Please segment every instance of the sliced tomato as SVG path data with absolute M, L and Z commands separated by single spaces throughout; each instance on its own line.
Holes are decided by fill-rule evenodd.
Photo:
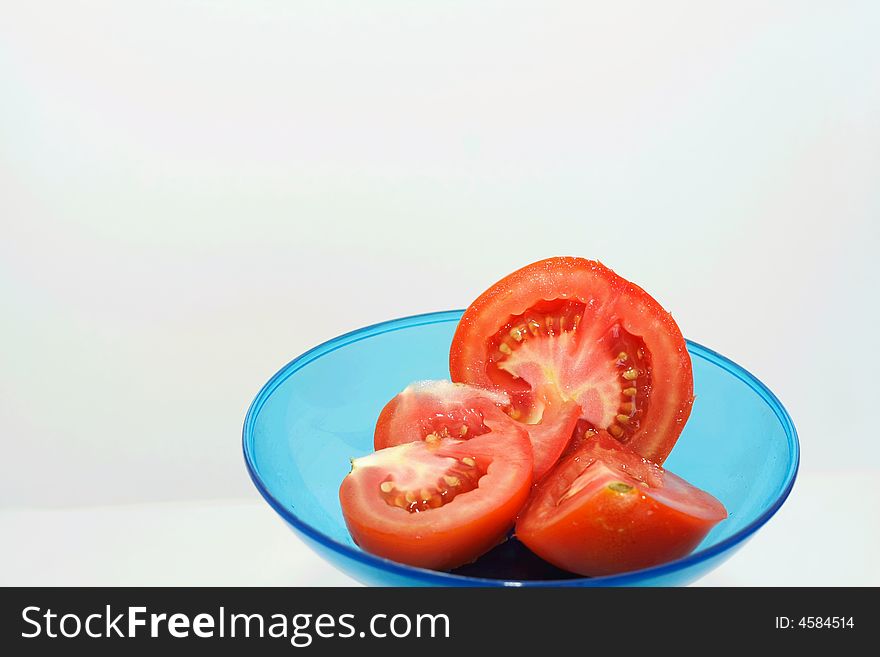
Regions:
M 453 340 L 449 359 L 452 380 L 508 392 L 511 398 L 511 415 L 528 423 L 540 422 L 547 398 L 557 394 L 563 401 L 574 401 L 581 409 L 580 418 L 586 429 L 606 429 L 618 440 L 651 460 L 661 464 L 674 445 L 690 413 L 694 397 L 691 363 L 682 334 L 673 318 L 649 294 L 597 262 L 571 257 L 557 257 L 534 263 L 507 276 L 478 297 L 464 313 Z
M 443 438 L 467 439 L 495 432 L 509 432 L 528 431 L 534 454 L 534 479 L 539 479 L 558 459 L 569 439 L 581 412 L 576 403 L 553 397 L 543 397 L 542 404 L 546 410 L 540 424 L 528 425 L 513 420 L 507 413 L 512 410 L 510 397 L 503 390 L 491 390 L 449 381 L 422 381 L 411 385 L 391 400 L 380 413 L 374 435 L 374 448 L 379 449 L 410 442 Z
M 539 481 L 554 466 L 569 443 L 581 415 L 581 408 L 577 403 L 569 399 L 564 399 L 555 394 L 545 394 L 541 399 L 542 411 L 540 417 L 531 418 L 534 422 L 524 424 L 532 444 L 534 463 L 534 480 Z
M 532 481 L 531 447 L 524 432 L 491 432 L 466 441 L 442 438 L 432 441 L 412 442 L 380 450 L 355 461 L 340 488 L 340 500 L 344 518 L 353 539 L 365 551 L 396 561 L 424 568 L 447 570 L 472 561 L 505 539 L 529 493 Z
M 717 499 L 623 446 L 606 432 L 601 430 L 597 435 L 585 436 L 582 443 L 553 469 L 537 487 L 517 521 L 516 537 L 544 560 L 568 571 L 589 576 L 606 575 L 649 567 L 685 556 L 698 545 L 714 525 L 727 517 L 726 509 Z
M 473 386 L 441 380 L 427 380 L 411 384 L 386 404 L 379 416 L 374 433 L 374 446 L 376 450 L 396 445 L 432 438 L 442 438 L 467 439 L 490 432 L 495 428 L 505 428 L 512 424 L 511 419 L 501 410 L 511 404 L 506 392 L 486 390 Z

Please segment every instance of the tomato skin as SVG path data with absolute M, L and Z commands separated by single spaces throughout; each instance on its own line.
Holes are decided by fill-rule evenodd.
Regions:
M 510 399 L 506 392 L 445 381 L 420 381 L 409 386 L 387 403 L 379 415 L 374 434 L 374 449 L 379 449 L 421 440 L 432 433 L 455 438 L 469 439 L 494 431 L 528 433 L 533 449 L 535 481 L 539 480 L 556 462 L 567 444 L 580 415 L 580 408 L 576 403 L 549 396 L 543 399 L 546 410 L 545 416 L 540 424 L 530 425 L 513 420 L 503 409 L 510 408 Z
M 596 340 L 595 344 L 609 344 L 608 334 L 596 331 L 616 326 L 636 339 L 643 340 L 648 353 L 645 370 L 650 370 L 651 382 L 639 389 L 639 402 L 646 408 L 636 423 L 614 426 L 614 419 L 621 416 L 617 404 L 625 405 L 628 399 L 620 396 L 624 386 L 633 385 L 621 380 L 609 362 L 599 369 L 592 360 L 580 371 L 568 372 L 568 387 L 579 390 L 582 417 L 598 429 L 609 429 L 629 446 L 650 460 L 661 464 L 673 447 L 689 416 L 694 398 L 692 368 L 685 342 L 674 319 L 647 293 L 598 262 L 572 257 L 556 257 L 533 263 L 507 276 L 489 288 L 470 305 L 461 319 L 450 349 L 450 369 L 452 380 L 523 395 L 522 381 L 500 376 L 496 368 L 497 333 L 513 318 L 524 317 L 532 310 L 553 301 L 582 304 L 583 312 L 578 318 L 590 336 L 576 339 Z M 534 392 L 551 382 L 529 381 Z M 541 376 L 539 366 L 527 371 L 532 378 Z M 560 353 L 559 363 L 571 362 L 565 354 Z M 584 382 L 590 384 L 587 394 L 580 390 Z M 562 390 L 563 398 L 572 390 Z
M 524 431 L 514 431 L 508 434 L 500 432 L 483 435 L 468 441 L 442 439 L 433 444 L 424 442 L 408 443 L 384 449 L 353 462 L 352 472 L 344 479 L 340 488 L 340 502 L 346 524 L 355 542 L 365 551 L 394 561 L 428 569 L 447 570 L 473 561 L 505 539 L 530 492 L 532 483 L 531 447 Z M 380 485 L 403 464 L 418 461 L 429 464 L 432 458 L 461 459 L 472 458 L 482 473 L 477 487 L 460 494 L 442 506 L 415 513 L 389 504 L 380 495 Z
M 640 459 L 605 432 L 586 440 L 552 470 L 538 486 L 517 521 L 516 537 L 542 558 L 560 568 L 585 576 L 602 576 L 645 568 L 681 558 L 691 552 L 714 526 L 727 516 L 724 506 L 710 495 L 654 464 Z

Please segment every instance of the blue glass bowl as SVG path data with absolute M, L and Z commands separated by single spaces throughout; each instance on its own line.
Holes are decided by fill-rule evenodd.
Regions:
M 779 509 L 791 491 L 798 469 L 799 447 L 793 422 L 777 398 L 758 380 L 735 363 L 700 345 L 688 342 L 694 370 L 696 400 L 690 420 L 666 464 L 669 469 L 719 498 L 730 513 L 690 556 L 651 568 L 608 577 L 584 578 L 557 569 L 531 554 L 512 538 L 476 562 L 450 573 L 415 568 L 365 553 L 354 544 L 345 527 L 338 499 L 338 487 L 350 468 L 349 459 L 371 452 L 374 422 L 385 403 L 413 380 L 448 378 L 448 351 L 461 311 L 445 311 L 389 321 L 345 334 L 310 350 L 285 366 L 266 383 L 249 408 L 243 428 L 244 457 L 252 480 L 268 503 L 316 552 L 359 581 L 371 585 L 520 586 L 682 585 L 693 581 L 728 558 Z

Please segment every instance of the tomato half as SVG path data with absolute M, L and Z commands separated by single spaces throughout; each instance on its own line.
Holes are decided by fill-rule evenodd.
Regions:
M 569 439 L 580 415 L 580 409 L 576 403 L 555 398 L 544 399 L 543 403 L 546 410 L 540 424 L 528 425 L 515 421 L 504 411 L 512 411 L 510 398 L 506 392 L 446 381 L 423 381 L 412 384 L 390 401 L 380 413 L 374 435 L 374 448 L 379 449 L 414 441 L 443 438 L 467 439 L 495 432 L 513 432 L 528 431 L 533 450 L 535 480 L 539 479 L 558 459 Z
M 544 410 L 544 398 L 555 395 L 581 406 L 581 421 L 587 429 L 606 429 L 620 441 L 651 460 L 661 464 L 674 445 L 690 413 L 694 397 L 691 363 L 682 334 L 672 317 L 649 294 L 597 262 L 571 257 L 557 257 L 533 263 L 507 276 L 478 297 L 465 312 L 456 331 L 449 356 L 452 380 L 507 391 L 511 397 L 511 415 L 528 423 L 539 422 Z
M 527 499 L 532 484 L 532 462 L 530 445 L 524 431 L 490 433 L 465 441 L 443 438 L 437 440 L 413 442 L 383 449 L 352 462 L 352 470 L 343 481 L 340 490 L 342 512 L 353 539 L 365 551 L 396 561 L 424 568 L 446 570 L 471 562 L 503 540 L 514 523 L 517 514 Z
M 587 576 L 606 575 L 649 567 L 685 556 L 695 548 L 715 524 L 727 517 L 726 509 L 717 499 L 628 449 L 602 430 L 596 435 L 587 438 L 552 470 L 538 486 L 517 521 L 516 535 L 519 540 L 545 560 L 561 568 Z

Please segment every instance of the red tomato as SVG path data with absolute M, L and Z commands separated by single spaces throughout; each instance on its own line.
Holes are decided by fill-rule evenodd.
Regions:
M 408 443 L 380 450 L 352 462 L 352 469 L 340 487 L 340 501 L 345 521 L 354 540 L 365 551 L 396 561 L 424 568 L 446 570 L 471 562 L 503 540 L 528 496 L 532 481 L 531 449 L 526 434 L 519 429 L 506 432 L 496 431 L 465 441 L 446 438 Z
M 602 431 L 598 435 L 588 437 L 553 469 L 536 488 L 529 502 L 520 515 L 516 527 L 516 537 L 539 556 L 558 567 L 583 575 L 598 576 L 645 568 L 685 556 L 696 547 L 714 525 L 727 517 L 726 510 L 717 499 L 657 465 L 639 456 Z
M 444 438 L 467 439 L 497 431 L 512 433 L 528 429 L 533 451 L 535 480 L 539 479 L 558 459 L 569 439 L 580 414 L 580 409 L 574 402 L 548 398 L 543 401 L 545 410 L 541 424 L 527 425 L 514 421 L 504 410 L 511 410 L 510 399 L 505 391 L 489 390 L 450 381 L 422 381 L 409 386 L 386 405 L 378 419 L 374 436 L 374 448 L 379 449 L 418 440 Z
M 681 333 L 672 316 L 642 289 L 622 278 L 598 262 L 571 257 L 558 257 L 537 262 L 507 276 L 478 297 L 464 313 L 453 339 L 450 356 L 452 380 L 507 391 L 511 397 L 511 415 L 528 423 L 539 422 L 544 411 L 544 399 L 555 395 L 580 405 L 583 428 L 606 429 L 618 440 L 652 461 L 662 463 L 672 448 L 689 415 L 693 401 L 692 365 Z

